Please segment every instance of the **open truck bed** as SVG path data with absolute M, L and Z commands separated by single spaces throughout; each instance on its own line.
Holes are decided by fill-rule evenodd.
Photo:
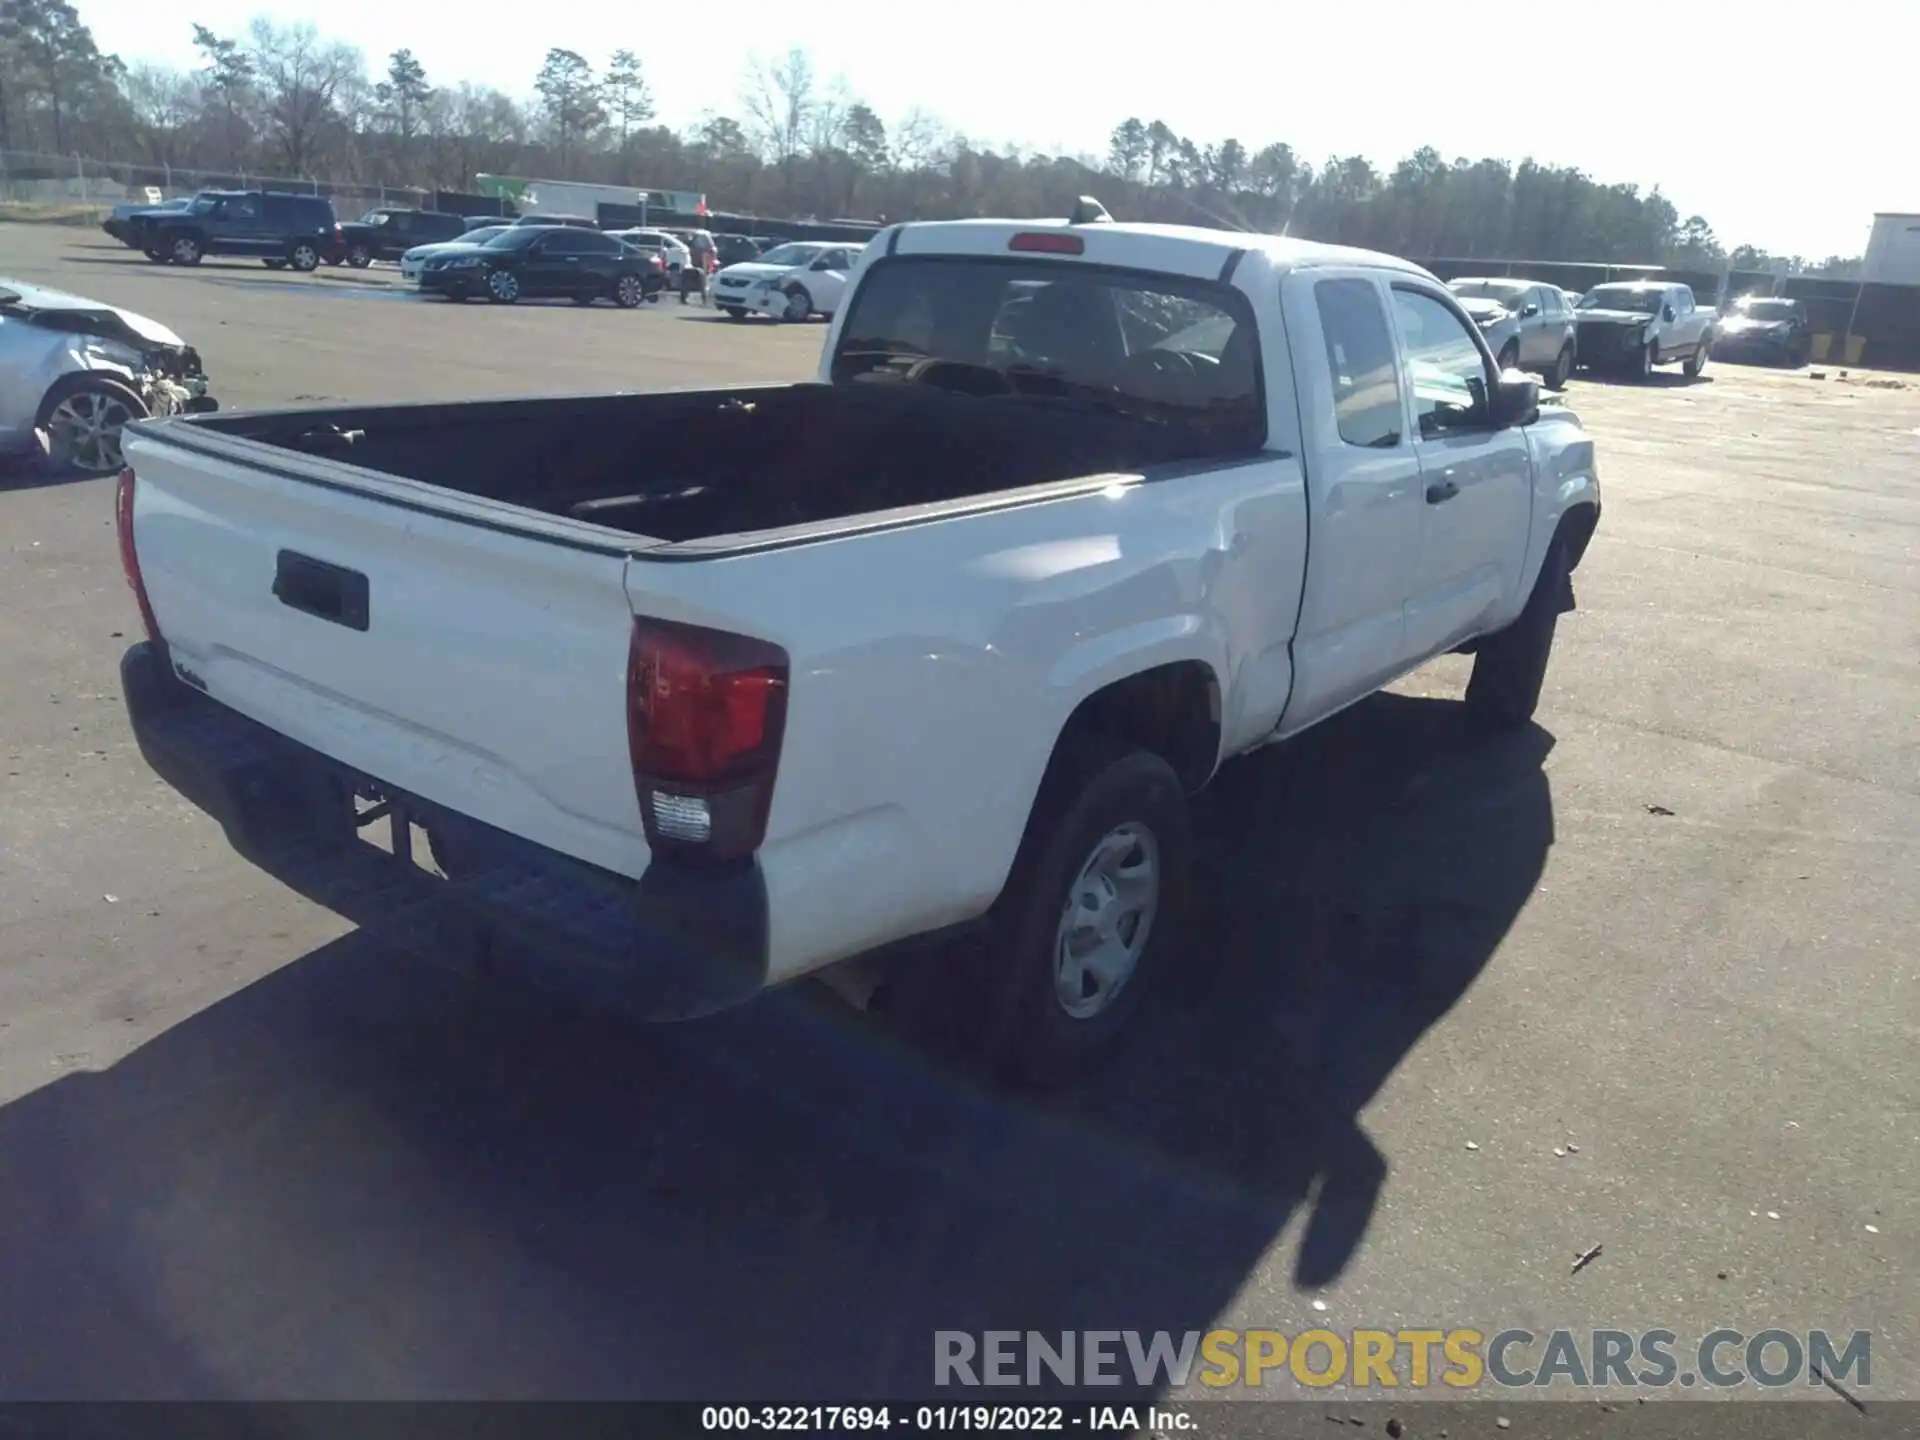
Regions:
M 956 502 L 1205 457 L 1212 448 L 1204 434 L 1096 412 L 1031 404 L 1003 404 L 925 386 L 883 383 L 838 385 L 808 383 L 713 390 L 286 411 L 194 418 L 166 436 L 191 448 L 199 437 L 241 439 L 523 510 L 581 521 L 676 545 L 850 521 L 869 514 Z

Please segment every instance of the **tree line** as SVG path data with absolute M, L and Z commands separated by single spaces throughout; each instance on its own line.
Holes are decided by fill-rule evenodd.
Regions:
M 1159 121 L 1130 116 L 1113 129 L 1105 155 L 1049 155 L 978 144 L 919 110 L 886 122 L 841 79 L 820 77 L 803 50 L 748 65 L 732 105 L 679 130 L 658 122 L 642 58 L 630 48 L 593 58 L 561 47 L 547 50 L 524 99 L 488 86 L 430 76 L 410 49 L 395 50 L 375 69 L 356 48 L 328 39 L 313 25 L 256 19 L 242 35 L 191 25 L 198 63 L 185 71 L 104 54 L 70 0 L 0 0 L 0 149 L 214 173 L 469 191 L 480 171 L 705 192 L 714 210 L 810 217 L 929 218 L 985 214 L 1063 215 L 1081 193 L 1095 193 L 1121 217 L 1244 228 L 1364 245 L 1406 255 L 1762 267 L 1775 258 L 1751 244 L 1728 249 L 1703 215 L 1684 215 L 1658 187 L 1600 183 L 1576 169 L 1523 160 L 1453 158 L 1425 146 L 1386 172 L 1359 155 L 1311 163 L 1283 142 L 1254 148 L 1236 138 L 1200 142 Z M 1812 270 L 1845 266 L 1839 257 L 1809 265 Z

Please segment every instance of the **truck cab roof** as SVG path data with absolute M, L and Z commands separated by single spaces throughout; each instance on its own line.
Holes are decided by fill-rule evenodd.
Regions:
M 978 219 L 905 224 L 887 241 L 890 254 L 1006 254 L 1018 235 L 1056 232 L 1082 238 L 1081 257 L 1088 261 L 1207 278 L 1221 277 L 1230 259 L 1258 253 L 1276 273 L 1311 268 L 1354 266 L 1391 269 L 1432 280 L 1429 272 L 1399 257 L 1368 250 L 1295 238 L 1178 225 L 1105 221 L 1078 225 L 1061 220 Z

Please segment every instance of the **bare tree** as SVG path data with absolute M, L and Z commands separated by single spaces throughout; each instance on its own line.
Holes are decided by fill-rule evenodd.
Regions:
M 768 63 L 750 62 L 742 83 L 740 100 L 753 136 L 767 162 L 789 169 L 794 158 L 803 152 L 818 103 L 814 91 L 814 77 L 811 63 L 805 51 L 793 48 L 780 61 Z
M 313 24 L 302 22 L 282 27 L 261 16 L 250 27 L 248 53 L 257 76 L 267 127 L 291 176 L 299 177 L 311 174 L 326 136 L 340 124 L 334 101 L 344 85 L 362 75 L 361 54 L 351 46 L 322 40 Z

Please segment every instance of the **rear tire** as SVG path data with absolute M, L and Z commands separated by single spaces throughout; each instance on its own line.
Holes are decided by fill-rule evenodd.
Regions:
M 1512 730 L 1527 724 L 1535 713 L 1546 674 L 1560 611 L 1569 585 L 1565 545 L 1558 535 L 1551 541 L 1534 588 L 1521 613 L 1509 627 L 1481 640 L 1465 696 L 1468 712 L 1475 721 L 1493 730 Z
M 997 902 L 978 992 L 962 998 L 987 1061 L 1002 1077 L 1039 1083 L 1068 1077 L 1107 1053 L 1136 1014 L 1179 931 L 1190 879 L 1191 841 L 1187 798 L 1178 776 L 1164 758 L 1098 735 L 1064 739 L 1043 781 L 1006 889 Z
M 613 301 L 621 308 L 637 308 L 646 298 L 644 281 L 637 275 L 625 274 L 615 278 L 612 294 Z
M 321 256 L 317 247 L 308 241 L 297 242 L 290 247 L 287 257 L 288 264 L 294 270 L 301 273 L 309 273 L 317 269 L 321 262 Z
M 1567 387 L 1574 367 L 1575 351 L 1573 343 L 1568 341 L 1561 349 L 1553 367 L 1546 378 L 1547 388 L 1556 392 L 1563 392 Z

